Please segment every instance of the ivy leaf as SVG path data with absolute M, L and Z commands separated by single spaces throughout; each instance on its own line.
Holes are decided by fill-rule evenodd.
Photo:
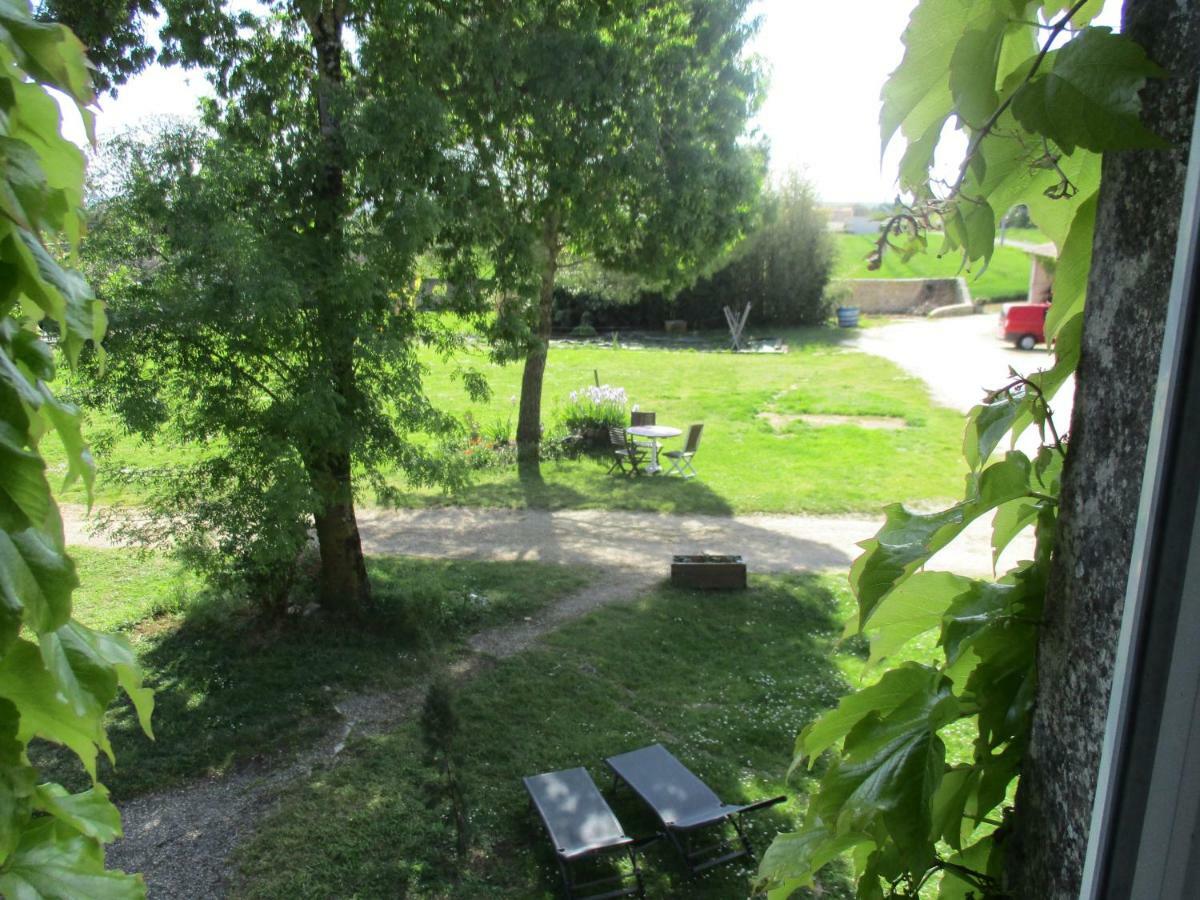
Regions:
M 68 829 L 54 819 L 39 819 L 23 828 L 17 848 L 0 875 L 0 893 L 11 900 L 42 900 L 46 898 L 88 898 L 92 900 L 138 900 L 145 897 L 145 886 L 140 876 L 131 876 L 119 871 L 105 871 L 102 845 Z
M 940 512 L 927 514 L 913 513 L 900 504 L 892 504 L 885 508 L 885 524 L 874 537 L 860 543 L 864 551 L 852 564 L 849 581 L 859 603 L 859 628 L 869 620 L 879 602 L 892 590 L 963 529 L 967 523 L 965 503 Z
M 1008 502 L 999 506 L 993 519 L 991 543 L 993 554 L 993 566 L 997 563 L 1002 553 L 1018 534 L 1037 520 L 1041 505 L 1037 500 L 1024 498 Z
M 70 704 L 60 697 L 57 683 L 46 669 L 37 646 L 21 638 L 0 662 L 0 696 L 12 702 L 20 715 L 18 739 L 24 742 L 35 736 L 67 746 L 79 757 L 89 775 L 95 781 L 97 748 L 109 746 L 98 716 L 78 716 Z
M 39 385 L 42 400 L 41 411 L 60 438 L 66 455 L 68 470 L 62 486 L 64 490 L 79 478 L 83 480 L 90 501 L 94 484 L 95 464 L 82 434 L 79 410 L 72 405 L 61 401 L 53 394 L 45 383 Z
M 961 849 L 963 840 L 976 828 L 975 823 L 965 817 L 968 804 L 973 794 L 977 792 L 982 773 L 971 765 L 960 765 L 947 769 L 932 800 L 932 833 L 955 849 Z
M 1021 408 L 1021 401 L 1004 394 L 989 403 L 977 405 L 969 412 L 964 440 L 963 452 L 968 464 L 972 470 L 978 470 L 987 463 L 996 448 L 1010 430 Z
M 887 672 L 873 685 L 843 697 L 837 708 L 822 716 L 803 730 L 797 741 L 797 754 L 792 766 L 793 771 L 803 759 L 807 758 L 811 766 L 822 752 L 841 740 L 868 715 L 874 713 L 886 715 L 915 696 L 929 694 L 941 677 L 936 669 L 914 663 L 906 663 Z
M 883 87 L 880 123 L 883 152 L 895 134 L 903 126 L 905 136 L 914 141 L 927 135 L 934 124 L 945 119 L 951 112 L 953 101 L 949 83 L 949 73 L 954 49 L 970 20 L 972 5 L 959 0 L 921 0 L 914 9 L 902 38 L 906 49 L 901 64 L 891 75 Z
M 851 832 L 836 834 L 824 825 L 814 824 L 799 832 L 778 834 L 764 854 L 760 863 L 755 885 L 757 891 L 766 891 L 768 898 L 783 900 L 802 888 L 811 887 L 816 873 L 824 866 L 848 850 L 860 845 L 875 845 L 868 835 Z
M 981 127 L 998 107 L 997 74 L 1001 48 L 1005 33 L 1006 20 L 998 15 L 983 27 L 970 29 L 960 39 L 954 49 L 949 68 L 949 83 L 959 117 L 970 126 Z
M 1098 152 L 1142 148 L 1168 148 L 1169 144 L 1141 125 L 1138 93 L 1149 77 L 1162 77 L 1167 73 L 1147 58 L 1140 45 L 1104 27 L 1087 27 L 1059 50 L 1050 71 L 1038 74 L 1017 94 L 1012 105 L 1014 116 L 1026 130 L 1046 136 L 1069 154 L 1078 146 Z
M 1092 194 L 1083 202 L 1072 222 L 1054 276 L 1054 301 L 1047 312 L 1045 324 L 1045 337 L 1051 341 L 1056 338 L 1064 322 L 1082 313 L 1088 277 L 1091 268 L 1093 239 L 1098 200 L 1098 192 Z
M 959 705 L 949 680 L 939 673 L 886 715 L 876 711 L 863 718 L 845 738 L 842 756 L 836 759 L 822 779 L 819 794 L 811 801 L 814 814 L 822 821 L 835 823 L 838 833 L 850 831 L 870 832 L 874 823 L 882 822 L 903 856 L 932 858 L 932 800 L 945 770 L 945 746 L 936 731 L 959 717 Z
M 953 599 L 970 587 L 972 580 L 949 572 L 919 572 L 887 594 L 884 600 L 877 606 L 863 629 L 870 639 L 871 649 L 869 664 L 873 664 L 892 655 L 911 640 L 919 635 L 940 628 L 945 610 Z
M 0 419 L 0 498 L 5 498 L 24 515 L 31 524 L 40 525 L 48 516 L 51 503 L 50 490 L 45 475 L 45 463 L 37 453 L 25 446 L 24 437 L 8 422 Z
M 70 794 L 61 785 L 49 783 L 37 786 L 35 794 L 38 807 L 87 837 L 106 844 L 122 835 L 120 812 L 108 798 L 108 790 L 99 784 L 77 794 Z
M 885 508 L 885 524 L 874 537 L 860 543 L 865 552 L 852 563 L 849 581 L 858 601 L 860 628 L 870 619 L 876 607 L 886 595 L 909 577 L 976 518 L 1006 502 L 1028 494 L 1031 464 L 1022 452 L 1010 451 L 1003 460 L 987 467 L 980 474 L 969 476 L 969 499 L 941 512 L 926 514 L 913 513 L 898 503 Z

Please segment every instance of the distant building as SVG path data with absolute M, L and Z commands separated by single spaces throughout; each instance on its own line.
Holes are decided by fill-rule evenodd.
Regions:
M 839 233 L 846 233 L 858 235 L 875 235 L 879 233 L 882 222 L 874 216 L 861 214 L 863 209 L 848 205 L 831 205 L 824 208 L 828 221 L 828 230 Z
M 1058 252 L 1056 247 L 1052 242 L 1038 245 L 1022 244 L 1018 247 L 1029 255 L 1031 262 L 1031 272 L 1027 298 L 1027 302 L 1050 302 L 1052 298 L 1054 275 Z

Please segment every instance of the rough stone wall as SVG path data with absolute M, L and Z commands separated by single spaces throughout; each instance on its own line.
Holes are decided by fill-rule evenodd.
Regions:
M 1075 900 L 1079 891 L 1142 480 L 1154 388 L 1162 340 L 1200 68 L 1200 7 L 1181 0 L 1128 0 L 1123 29 L 1172 75 L 1144 90 L 1145 123 L 1172 142 L 1177 151 L 1138 151 L 1106 154 L 1074 407 L 1069 458 L 1064 475 L 1058 551 L 1052 568 L 1044 626 L 1038 652 L 1039 684 L 1031 744 L 1025 761 L 1016 804 L 1016 828 L 1009 842 L 1008 868 L 1013 896 L 1030 900 Z
M 970 292 L 963 278 L 927 279 L 913 279 L 846 279 L 843 283 L 849 287 L 851 292 L 844 305 L 857 307 L 863 312 L 881 314 L 893 313 L 924 314 L 938 307 L 971 302 Z

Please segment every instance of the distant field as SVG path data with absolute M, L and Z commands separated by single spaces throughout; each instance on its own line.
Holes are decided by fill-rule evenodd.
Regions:
M 834 236 L 837 255 L 835 278 L 923 278 L 964 276 L 973 298 L 984 300 L 1025 296 L 1028 288 L 1030 265 L 1027 254 L 1011 246 L 998 246 L 989 266 L 982 274 L 960 270 L 960 260 L 956 257 L 939 258 L 936 251 L 941 240 L 936 237 L 930 241 L 930 251 L 913 257 L 906 265 L 896 254 L 885 254 L 882 267 L 876 271 L 868 271 L 866 259 L 873 249 L 874 241 L 870 236 L 842 234 Z M 1032 230 L 1018 232 L 1014 229 L 1008 233 L 1011 238 L 1033 242 L 1038 241 Z

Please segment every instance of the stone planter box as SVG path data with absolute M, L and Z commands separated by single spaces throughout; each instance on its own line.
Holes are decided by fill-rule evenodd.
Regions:
M 677 555 L 672 558 L 671 581 L 674 586 L 703 589 L 745 589 L 747 585 L 747 575 L 746 564 L 740 555 Z

